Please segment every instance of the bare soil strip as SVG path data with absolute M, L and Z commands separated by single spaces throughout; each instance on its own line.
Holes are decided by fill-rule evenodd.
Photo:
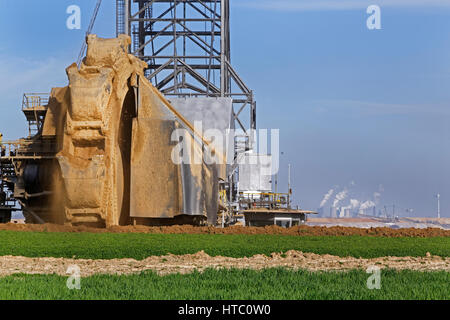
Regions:
M 64 276 L 69 266 L 76 265 L 80 268 L 82 278 L 98 274 L 115 274 L 119 275 L 134 274 L 149 270 L 155 271 L 160 275 L 172 274 L 176 273 L 185 274 L 197 271 L 201 272 L 208 268 L 220 269 L 225 268 L 251 269 L 258 270 L 269 268 L 281 267 L 293 270 L 303 269 L 311 271 L 342 271 L 354 269 L 366 269 L 370 266 L 377 266 L 382 269 L 387 268 L 399 270 L 436 271 L 442 270 L 450 272 L 450 258 L 444 258 L 428 254 L 424 257 L 386 257 L 367 259 L 349 257 L 343 258 L 330 255 L 320 255 L 312 253 L 304 253 L 297 251 L 289 251 L 285 254 L 274 253 L 269 257 L 262 255 L 257 255 L 247 258 L 211 257 L 202 251 L 196 254 L 179 256 L 171 255 L 156 257 L 150 257 L 141 261 L 130 259 L 98 260 L 53 258 L 32 258 L 8 256 L 0 257 L 0 276 L 5 276 L 22 273 L 27 274 L 56 274 Z
M 366 229 L 351 227 L 314 227 L 306 226 L 294 227 L 286 229 L 277 226 L 261 227 L 243 227 L 239 226 L 222 229 L 223 228 L 207 227 L 181 226 L 159 227 L 135 226 L 113 227 L 105 229 L 90 228 L 83 226 L 74 227 L 49 224 L 39 225 L 29 225 L 8 224 L 4 225 L 0 225 L 0 230 L 39 232 L 77 232 L 100 233 L 136 233 L 171 234 L 263 234 L 309 236 L 349 236 L 353 235 L 366 236 L 393 237 L 450 237 L 450 230 L 445 230 L 437 228 L 419 229 L 402 229 L 380 228 L 372 228 Z

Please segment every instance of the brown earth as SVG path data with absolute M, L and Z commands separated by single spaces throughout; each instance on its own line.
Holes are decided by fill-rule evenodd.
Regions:
M 246 227 L 238 226 L 226 228 L 225 229 L 212 227 L 196 227 L 188 225 L 181 226 L 159 227 L 135 226 L 113 227 L 105 229 L 100 229 L 81 226 L 75 227 L 50 224 L 38 225 L 26 224 L 28 225 L 8 224 L 0 225 L 0 230 L 45 232 L 78 232 L 101 233 L 134 233 L 179 234 L 265 234 L 288 235 L 313 236 L 347 236 L 352 235 L 369 236 L 392 237 L 450 237 L 450 231 L 436 228 L 420 229 L 412 229 L 371 228 L 367 229 L 348 227 L 314 227 L 306 226 L 294 227 L 287 229 L 276 226 L 260 227 Z
M 319 255 L 312 253 L 304 253 L 297 251 L 289 251 L 285 254 L 275 253 L 268 257 L 264 255 L 257 255 L 247 258 L 211 257 L 202 251 L 196 254 L 179 256 L 171 255 L 156 257 L 150 257 L 141 261 L 130 259 L 96 260 L 53 258 L 33 258 L 6 256 L 0 258 L 0 276 L 6 276 L 19 273 L 32 274 L 56 274 L 64 276 L 70 266 L 75 265 L 79 267 L 81 276 L 85 277 L 97 274 L 134 274 L 149 270 L 155 271 L 160 275 L 177 273 L 185 274 L 197 271 L 201 272 L 208 268 L 219 269 L 227 268 L 250 269 L 259 270 L 267 268 L 281 267 L 292 270 L 302 269 L 312 271 L 344 271 L 354 269 L 366 269 L 374 265 L 382 269 L 387 268 L 399 270 L 437 271 L 441 270 L 450 271 L 450 258 L 443 258 L 429 254 L 425 257 L 386 257 L 367 259 L 348 257 L 344 258 L 330 255 Z

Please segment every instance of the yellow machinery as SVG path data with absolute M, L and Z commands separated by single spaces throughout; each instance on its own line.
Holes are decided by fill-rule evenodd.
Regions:
M 30 126 L 29 138 L 5 144 L 6 152 L 1 158 L 2 181 L 6 181 L 12 197 L 18 201 L 28 222 L 42 223 L 47 222 L 74 225 L 110 226 L 131 224 L 216 223 L 218 208 L 218 183 L 223 168 L 205 161 L 204 155 L 211 154 L 208 143 L 194 128 L 145 77 L 144 70 L 148 65 L 129 53 L 130 37 L 122 35 L 115 39 L 102 39 L 90 34 L 87 38 L 87 54 L 79 68 L 75 63 L 66 69 L 69 85 L 63 88 L 53 88 L 49 98 L 41 94 L 29 94 L 24 96 L 22 109 Z M 179 159 L 182 155 L 172 152 L 179 141 L 174 141 L 172 135 L 175 130 L 185 130 L 184 140 L 190 143 L 187 162 L 180 164 Z M 199 155 L 202 162 L 189 161 Z

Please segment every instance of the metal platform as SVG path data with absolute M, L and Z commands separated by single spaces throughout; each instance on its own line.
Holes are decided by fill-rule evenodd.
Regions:
M 28 160 L 51 159 L 55 158 L 56 148 L 56 141 L 52 138 L 45 138 L 41 137 L 38 139 L 22 139 L 14 141 L 7 141 L 3 143 L 4 153 L 1 158 L 1 161 L 8 162 L 23 160 Z
M 306 223 L 308 214 L 317 214 L 317 212 L 291 208 L 290 204 L 291 194 L 277 193 L 241 193 L 239 197 L 239 204 L 242 209 L 241 213 L 245 216 L 246 226 L 255 226 L 260 227 L 265 226 L 276 225 L 287 228 L 302 225 Z
M 22 111 L 24 114 L 28 123 L 29 129 L 29 138 L 39 133 L 42 127 L 45 117 L 47 111 L 47 107 L 49 99 L 49 95 L 46 93 L 26 93 L 23 95 L 22 106 Z

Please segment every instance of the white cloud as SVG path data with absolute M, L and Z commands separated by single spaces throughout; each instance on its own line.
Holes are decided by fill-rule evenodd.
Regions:
M 325 11 L 348 10 L 366 9 L 370 5 L 376 4 L 382 7 L 446 7 L 450 8 L 450 0 L 333 0 L 279 0 L 275 1 L 271 0 L 241 0 L 232 3 L 234 6 L 245 7 L 264 10 L 293 11 Z

